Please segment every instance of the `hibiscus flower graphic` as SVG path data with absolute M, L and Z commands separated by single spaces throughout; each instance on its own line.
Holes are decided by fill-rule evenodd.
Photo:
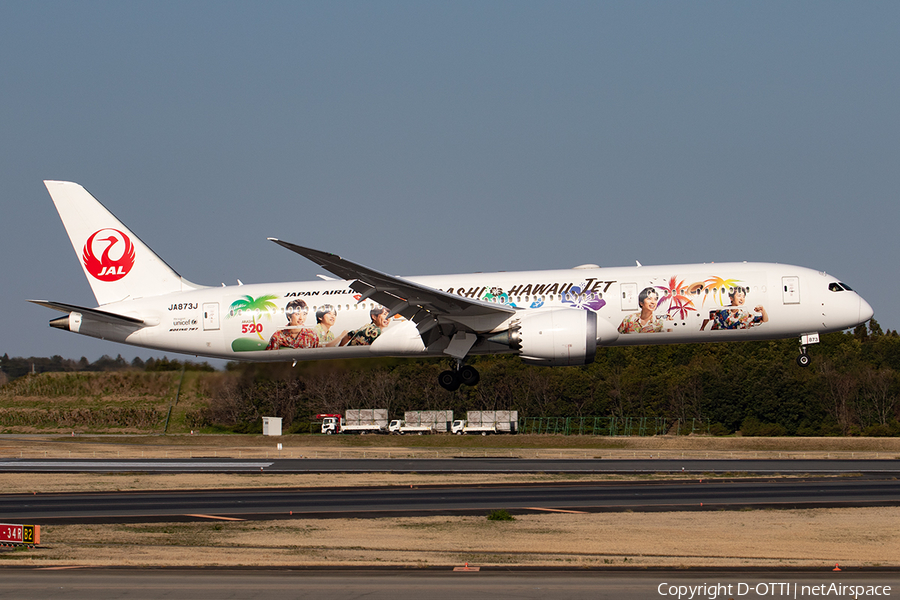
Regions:
M 583 293 L 584 284 L 581 286 L 572 286 L 569 290 L 563 297 L 563 303 L 572 307 L 587 310 L 597 311 L 606 305 L 606 301 L 593 292 Z

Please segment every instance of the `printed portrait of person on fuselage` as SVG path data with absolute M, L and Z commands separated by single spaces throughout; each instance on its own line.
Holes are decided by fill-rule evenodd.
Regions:
M 318 337 L 318 347 L 336 347 L 347 333 L 346 329 L 337 336 L 331 331 L 331 327 L 335 324 L 337 313 L 336 309 L 331 304 L 325 304 L 317 309 L 316 314 L 316 319 L 317 323 L 312 330 Z
M 638 297 L 638 303 L 640 308 L 640 312 L 629 315 L 623 319 L 618 328 L 618 332 L 622 334 L 639 333 L 653 333 L 665 331 L 665 326 L 664 319 L 653 315 L 658 305 L 659 296 L 657 290 L 652 287 L 647 287 L 642 290 Z
M 265 350 L 309 348 L 319 348 L 319 336 L 313 329 L 303 326 L 309 310 L 305 300 L 297 299 L 288 303 L 285 308 L 285 314 L 288 320 L 287 328 L 276 331 L 271 337 Z
M 728 295 L 731 303 L 729 306 L 718 309 L 711 310 L 708 318 L 703 321 L 700 330 L 704 330 L 707 324 L 712 322 L 711 330 L 724 330 L 747 329 L 768 322 L 769 318 L 765 308 L 761 305 L 757 305 L 750 311 L 743 307 L 746 300 L 747 289 L 742 287 L 736 287 L 731 289 Z
M 390 319 L 388 318 L 389 310 L 383 306 L 377 305 L 370 310 L 371 323 L 360 329 L 348 332 L 341 338 L 340 345 L 343 346 L 348 345 L 353 346 L 370 345 L 380 336 L 384 329 L 388 327 Z

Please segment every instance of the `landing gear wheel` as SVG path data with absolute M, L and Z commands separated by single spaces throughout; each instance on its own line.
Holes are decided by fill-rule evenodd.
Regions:
M 468 386 L 474 386 L 480 381 L 480 373 L 473 367 L 469 365 L 466 365 L 461 367 L 458 372 L 461 383 Z
M 439 385 L 447 391 L 456 391 L 462 383 L 457 371 L 448 370 L 440 373 L 438 377 Z
M 811 358 L 807 352 L 807 346 L 802 344 L 801 343 L 800 350 L 800 354 L 797 358 L 797 364 L 802 367 L 808 367 L 811 362 Z

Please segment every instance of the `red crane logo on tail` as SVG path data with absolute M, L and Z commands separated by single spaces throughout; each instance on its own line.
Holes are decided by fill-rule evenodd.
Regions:
M 108 228 L 99 230 L 90 236 L 84 246 L 82 259 L 88 273 L 96 279 L 107 282 L 117 281 L 129 273 L 134 264 L 135 258 L 134 247 L 129 237 L 117 229 Z M 96 250 L 101 250 L 101 257 L 97 258 Z

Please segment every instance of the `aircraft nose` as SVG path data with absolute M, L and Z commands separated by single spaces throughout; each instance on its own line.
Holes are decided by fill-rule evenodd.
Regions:
M 860 297 L 859 300 L 859 324 L 864 323 L 870 319 L 874 316 L 874 311 L 870 305 L 866 301 Z

